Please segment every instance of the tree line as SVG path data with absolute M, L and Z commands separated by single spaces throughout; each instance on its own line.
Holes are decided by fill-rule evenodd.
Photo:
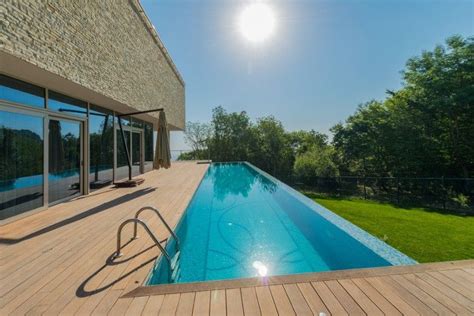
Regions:
M 402 74 L 402 88 L 396 91 L 388 90 L 385 100 L 372 100 L 358 106 L 354 114 L 331 128 L 332 137 L 316 131 L 287 131 L 279 120 L 272 116 L 263 117 L 253 122 L 246 112 L 228 112 L 221 106 L 214 108 L 211 123 L 188 122 L 185 140 L 192 146 L 192 152 L 181 155 L 180 159 L 211 159 L 215 161 L 247 161 L 281 179 L 310 183 L 315 177 L 354 176 L 391 177 L 474 177 L 474 37 L 452 36 L 445 43 L 408 60 Z

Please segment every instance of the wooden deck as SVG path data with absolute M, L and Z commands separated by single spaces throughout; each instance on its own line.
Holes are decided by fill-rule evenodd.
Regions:
M 144 184 L 135 188 L 119 189 L 107 188 L 0 227 L 0 315 L 42 314 L 85 315 L 89 314 L 132 315 L 144 314 L 177 315 L 278 315 L 309 315 L 323 313 L 336 315 L 351 314 L 474 314 L 474 260 L 389 268 L 352 270 L 277 277 L 265 279 L 245 279 L 203 283 L 146 287 L 142 286 L 159 252 L 146 236 L 128 243 L 123 250 L 124 256 L 113 262 L 109 260 L 115 249 L 117 227 L 124 220 L 133 216 L 136 210 L 146 204 L 158 207 L 172 226 L 176 225 L 207 168 L 206 164 L 176 163 L 171 169 L 150 172 L 142 176 L 146 180 Z M 152 212 L 142 215 L 161 240 L 168 235 Z M 132 233 L 131 226 L 124 230 L 124 242 Z

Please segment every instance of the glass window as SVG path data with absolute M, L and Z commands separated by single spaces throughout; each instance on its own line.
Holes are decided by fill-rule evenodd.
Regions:
M 2 111 L 0 111 L 0 220 L 43 206 L 43 118 L 24 114 Z
M 48 109 L 55 111 L 61 112 L 65 114 L 84 117 L 87 115 L 87 103 L 52 91 L 49 91 L 48 96 Z
M 19 80 L 14 79 L 4 75 L 0 75 L 0 99 L 6 100 L 12 102 L 38 107 L 45 108 L 45 93 L 44 89 Z
M 89 113 L 90 160 L 90 173 L 89 177 L 91 189 L 96 189 L 102 187 L 111 183 L 113 179 L 113 131 L 114 127 L 113 122 L 113 112 L 93 105 L 91 105 Z

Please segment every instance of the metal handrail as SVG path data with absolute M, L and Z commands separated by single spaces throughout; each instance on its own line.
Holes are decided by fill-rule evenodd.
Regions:
M 155 212 L 155 213 L 160 219 L 171 235 L 172 235 L 176 242 L 176 251 L 180 250 L 179 240 L 177 236 L 171 228 L 157 209 L 153 207 L 149 206 L 145 206 L 138 210 L 135 215 L 135 219 L 138 219 L 139 214 L 146 210 L 151 210 Z M 137 224 L 135 221 L 134 228 L 134 239 L 137 238 Z
M 127 224 L 133 222 L 135 223 L 135 230 L 136 228 L 137 223 L 138 223 L 144 227 L 144 228 L 160 250 L 167 259 L 169 264 L 171 265 L 171 258 L 168 253 L 163 247 L 158 240 L 151 231 L 146 224 L 146 223 L 136 218 L 132 218 L 134 219 L 128 219 L 123 222 L 122 223 L 119 227 L 117 233 L 117 250 L 114 256 L 114 259 L 123 255 L 120 251 L 121 247 L 121 235 L 123 227 Z

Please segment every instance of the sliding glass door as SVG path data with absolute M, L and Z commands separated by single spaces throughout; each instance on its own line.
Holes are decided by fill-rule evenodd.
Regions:
M 136 176 L 144 172 L 144 151 L 143 147 L 144 141 L 144 134 L 143 129 L 127 126 L 123 126 L 125 141 L 129 151 L 132 167 L 132 176 Z M 116 128 L 116 163 L 115 180 L 121 180 L 128 177 L 128 166 L 127 155 L 122 138 L 122 134 L 119 128 Z
M 56 118 L 49 118 L 49 131 L 48 150 L 49 154 L 48 181 L 48 200 L 50 204 L 79 194 L 81 193 L 82 169 L 82 127 L 81 122 Z

